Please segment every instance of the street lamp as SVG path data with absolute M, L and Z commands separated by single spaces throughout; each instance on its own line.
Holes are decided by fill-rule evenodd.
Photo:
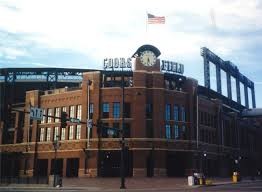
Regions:
M 57 182 L 56 183 L 57 178 L 57 174 L 55 173 L 57 173 L 56 169 L 57 165 L 56 167 L 57 155 L 57 151 L 60 146 L 60 143 L 58 141 L 59 137 L 57 134 L 55 138 L 54 137 L 53 145 L 55 152 L 54 167 L 54 178 L 53 187 L 55 187 Z
M 126 188 L 125 185 L 125 171 L 124 156 L 125 146 L 124 125 L 124 81 L 123 66 L 122 67 L 122 75 L 121 79 L 122 83 L 121 81 L 122 87 L 122 127 L 121 134 L 122 132 L 121 147 L 122 147 L 121 154 L 121 164 L 120 168 L 121 180 L 121 184 L 120 189 L 124 189 Z

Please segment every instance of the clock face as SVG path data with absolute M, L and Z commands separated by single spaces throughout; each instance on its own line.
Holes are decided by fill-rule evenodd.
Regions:
M 143 51 L 140 56 L 141 63 L 145 66 L 153 66 L 156 62 L 156 58 L 157 60 L 156 56 L 152 51 L 146 50 L 147 51 Z

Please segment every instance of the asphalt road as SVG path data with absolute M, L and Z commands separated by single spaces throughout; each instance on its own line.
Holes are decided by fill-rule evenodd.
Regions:
M 178 188 L 174 189 L 170 188 L 162 189 L 128 189 L 124 190 L 116 189 L 105 189 L 101 190 L 96 188 L 45 188 L 19 188 L 15 187 L 9 188 L 1 188 L 0 186 L 0 191 L 3 192 L 8 192 L 12 191 L 21 192 L 29 192 L 33 191 L 42 192 L 59 191 L 76 192 L 81 191 L 79 192 L 91 191 L 96 192 L 100 191 L 107 192 L 126 191 L 139 192 L 141 191 L 146 192 L 150 192 L 154 191 L 159 192 L 171 192 L 175 191 L 182 192 L 188 191 L 186 192 L 196 192 L 211 191 L 215 191 L 219 192 L 223 191 L 227 192 L 237 192 L 241 191 L 250 192 L 262 192 L 262 181 L 255 181 L 257 182 L 252 182 L 246 183 L 248 182 L 242 183 L 232 184 L 228 184 L 213 186 L 194 187 L 192 188 Z
M 239 191 L 254 192 L 262 192 L 262 181 L 260 181 L 256 182 L 242 183 L 232 184 L 220 185 L 216 186 L 212 186 L 202 187 L 195 190 L 189 190 L 192 191 L 226 191 L 235 192 Z

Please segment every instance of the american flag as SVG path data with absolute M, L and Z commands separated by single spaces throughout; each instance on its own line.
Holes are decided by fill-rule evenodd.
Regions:
M 162 17 L 151 15 L 153 14 L 147 14 L 148 16 L 148 24 L 165 24 L 165 17 L 162 16 Z

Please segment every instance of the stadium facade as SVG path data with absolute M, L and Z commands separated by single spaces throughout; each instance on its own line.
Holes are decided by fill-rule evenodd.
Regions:
M 121 134 L 124 134 L 125 140 L 124 145 L 125 175 L 130 176 L 182 176 L 189 175 L 195 172 L 203 172 L 209 176 L 231 176 L 233 171 L 238 171 L 243 175 L 252 175 L 261 169 L 261 127 L 261 119 L 241 117 L 241 112 L 249 107 L 248 103 L 244 106 L 232 100 L 232 96 L 226 97 L 221 95 L 221 85 L 217 92 L 210 89 L 210 81 L 208 85 L 208 73 L 205 74 L 205 87 L 199 85 L 197 80 L 183 76 L 183 64 L 158 59 L 160 52 L 156 47 L 150 45 L 144 45 L 137 50 L 134 55 L 134 63 L 132 67 L 129 59 L 104 59 L 104 70 L 88 71 L 83 74 L 81 83 L 76 87 L 67 86 L 50 90 L 31 90 L 25 92 L 24 103 L 12 103 L 11 121 L 5 121 L 6 116 L 2 120 L 1 135 L 1 176 L 48 176 L 57 173 L 65 177 L 104 177 L 119 176 L 120 172 L 121 140 Z M 42 108 L 44 116 L 40 121 L 30 119 L 30 107 Z M 244 76 L 238 76 L 252 89 L 253 106 L 255 107 L 254 84 Z M 67 113 L 69 122 L 63 126 L 60 119 L 63 112 Z M 220 60 L 222 64 L 217 66 L 234 66 Z M 208 69 L 208 61 L 204 60 L 205 73 Z M 60 144 L 55 154 L 54 146 L 56 142 Z M 208 59 L 205 53 L 203 59 Z

